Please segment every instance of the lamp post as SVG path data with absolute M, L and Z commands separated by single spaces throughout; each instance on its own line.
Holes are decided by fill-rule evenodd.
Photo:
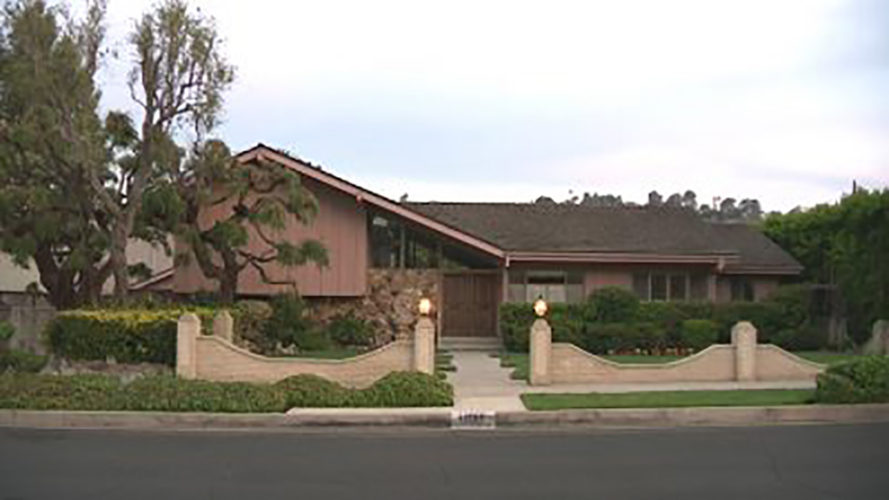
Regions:
M 548 385 L 550 382 L 550 365 L 552 334 L 551 329 L 545 318 L 548 308 L 546 301 L 541 296 L 533 303 L 533 309 L 537 317 L 532 325 L 529 337 L 530 343 L 530 366 L 529 381 L 531 385 Z
M 413 370 L 430 374 L 434 373 L 435 339 L 435 327 L 433 322 L 429 316 L 433 307 L 430 299 L 424 297 L 419 301 L 418 308 L 420 315 L 415 328 L 414 343 Z

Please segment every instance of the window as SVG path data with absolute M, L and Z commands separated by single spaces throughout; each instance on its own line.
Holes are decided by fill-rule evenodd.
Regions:
M 542 297 L 549 302 L 561 303 L 566 302 L 579 302 L 583 300 L 583 273 L 578 271 L 542 270 L 517 270 L 509 269 L 508 274 L 508 282 L 507 301 L 512 302 L 532 302 Z
M 673 273 L 642 272 L 633 274 L 633 291 L 641 301 L 682 301 L 697 297 L 706 298 L 706 276 L 693 280 L 688 273 Z M 694 288 L 694 293 L 689 292 Z
M 731 301 L 754 301 L 754 290 L 751 282 L 748 278 L 738 277 L 731 278 Z

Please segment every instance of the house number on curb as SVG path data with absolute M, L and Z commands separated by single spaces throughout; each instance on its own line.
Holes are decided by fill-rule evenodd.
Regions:
M 451 414 L 451 429 L 494 429 L 496 426 L 496 412 L 492 411 L 463 410 L 461 411 L 453 411 Z

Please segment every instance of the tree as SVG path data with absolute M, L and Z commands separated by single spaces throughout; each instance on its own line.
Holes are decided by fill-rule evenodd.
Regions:
M 871 191 L 860 189 L 846 196 L 838 204 L 821 204 L 807 210 L 795 210 L 786 214 L 773 214 L 766 218 L 763 227 L 765 233 L 795 257 L 804 267 L 803 278 L 811 283 L 834 284 L 841 288 L 848 310 L 850 334 L 859 341 L 866 338 L 871 324 L 877 319 L 889 317 L 889 252 L 889 189 Z
M 678 193 L 674 193 L 668 197 L 664 205 L 669 207 L 678 208 L 682 207 L 682 196 Z
M 663 200 L 661 195 L 656 191 L 651 191 L 648 195 L 648 207 L 659 207 L 663 205 Z
M 318 240 L 306 239 L 296 244 L 288 240 L 284 232 L 290 221 L 306 225 L 311 223 L 318 210 L 317 200 L 301 183 L 298 174 L 277 163 L 264 161 L 242 166 L 232 156 L 226 145 L 220 141 L 211 140 L 197 144 L 181 163 L 181 167 L 167 183 L 159 184 L 146 196 L 144 215 L 155 218 L 147 224 L 156 227 L 170 227 L 188 246 L 176 255 L 177 265 L 185 265 L 193 259 L 207 278 L 218 282 L 221 301 L 231 303 L 237 295 L 238 275 L 248 267 L 255 269 L 266 283 L 293 285 L 292 281 L 274 279 L 265 269 L 272 262 L 289 268 L 313 262 L 320 266 L 328 265 L 327 251 Z M 213 211 L 212 219 L 205 211 Z
M 41 285 L 47 290 L 49 301 L 58 308 L 69 308 L 97 299 L 110 268 L 105 257 L 108 246 L 108 216 L 95 202 L 95 194 L 87 180 L 91 174 L 103 179 L 106 156 L 104 132 L 97 111 L 99 94 L 93 83 L 103 34 L 104 1 L 89 3 L 86 17 L 79 23 L 67 18 L 61 10 L 48 8 L 42 0 L 23 0 L 5 6 L 3 31 L 0 35 L 0 186 L 0 250 L 11 254 L 15 263 L 27 267 L 32 261 L 39 271 Z
M 128 82 L 132 99 L 141 107 L 142 117 L 138 131 L 125 115 L 110 114 L 106 125 L 113 130 L 114 145 L 118 150 L 112 170 L 113 179 L 102 178 L 100 171 L 94 170 L 90 180 L 103 210 L 109 214 L 111 231 L 110 238 L 109 259 L 115 284 L 115 297 L 122 298 L 127 294 L 130 280 L 126 251 L 128 240 L 133 236 L 143 203 L 142 198 L 153 182 L 177 168 L 178 154 L 173 139 L 176 133 L 188 129 L 200 140 L 218 124 L 224 93 L 233 81 L 234 71 L 221 52 L 220 41 L 212 19 L 189 11 L 185 0 L 165 0 L 153 10 L 143 15 L 129 38 L 136 55 L 136 64 L 130 73 Z
M 697 210 L 698 207 L 696 197 L 696 193 L 691 190 L 687 190 L 682 196 L 682 206 L 689 209 L 693 210 Z

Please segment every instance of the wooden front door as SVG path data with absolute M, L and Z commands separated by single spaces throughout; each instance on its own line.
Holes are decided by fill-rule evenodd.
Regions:
M 497 313 L 500 298 L 501 278 L 499 273 L 493 272 L 466 272 L 443 274 L 443 299 L 442 336 L 451 337 L 496 337 Z

